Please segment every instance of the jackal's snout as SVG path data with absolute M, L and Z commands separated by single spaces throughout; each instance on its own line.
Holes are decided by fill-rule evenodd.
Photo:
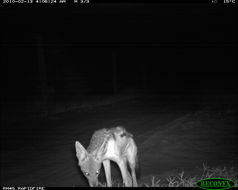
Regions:
M 91 187 L 98 187 L 99 183 L 98 184 L 98 180 L 92 180 L 94 181 L 89 181 L 90 188 Z

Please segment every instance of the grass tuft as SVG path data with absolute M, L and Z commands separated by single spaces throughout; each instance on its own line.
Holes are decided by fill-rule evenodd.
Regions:
M 209 178 L 225 178 L 229 179 L 233 181 L 235 187 L 238 187 L 238 173 L 236 168 L 234 167 L 229 167 L 225 166 L 221 167 L 210 167 L 203 163 L 203 168 L 202 174 L 193 176 L 185 175 L 185 174 L 184 170 L 177 174 L 171 175 L 167 177 L 164 183 L 160 182 L 164 179 L 158 179 L 157 180 L 155 176 L 152 176 L 151 183 L 145 183 L 139 186 L 152 187 L 197 187 L 196 182 L 202 179 Z

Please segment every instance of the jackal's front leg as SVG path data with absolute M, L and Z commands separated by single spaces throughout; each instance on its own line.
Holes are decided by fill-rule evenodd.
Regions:
M 111 178 L 111 173 L 110 160 L 104 160 L 103 163 L 104 168 L 106 177 L 107 185 L 107 187 L 112 187 Z

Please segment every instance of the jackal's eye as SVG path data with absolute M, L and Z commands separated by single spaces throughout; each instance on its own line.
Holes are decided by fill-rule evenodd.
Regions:
M 99 175 L 100 171 L 101 170 L 97 170 L 96 173 L 96 175 Z
M 89 176 L 89 173 L 88 172 L 84 172 L 85 177 L 86 176 Z

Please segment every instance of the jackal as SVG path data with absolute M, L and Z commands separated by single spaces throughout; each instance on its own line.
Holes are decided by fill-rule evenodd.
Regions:
M 101 164 L 103 163 L 108 188 L 112 186 L 111 177 L 111 173 L 110 160 L 116 162 L 120 169 L 122 176 L 123 182 L 126 187 L 130 187 L 132 186 L 137 187 L 137 183 L 136 174 L 135 170 L 137 166 L 137 147 L 133 139 L 133 135 L 125 130 L 125 128 L 121 127 L 114 127 L 116 128 L 106 129 L 106 128 L 95 131 L 92 137 L 89 145 L 87 150 L 77 141 L 75 142 L 76 154 L 78 159 L 78 163 L 83 173 L 88 180 L 90 187 L 98 186 L 98 176 L 100 172 Z M 127 168 L 128 164 L 131 170 L 131 175 Z

